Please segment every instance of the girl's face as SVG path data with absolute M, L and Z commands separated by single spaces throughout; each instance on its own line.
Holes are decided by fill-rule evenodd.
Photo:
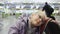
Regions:
M 31 18 L 31 24 L 35 26 L 40 26 L 42 23 L 42 18 L 35 14 L 35 16 L 34 14 Z

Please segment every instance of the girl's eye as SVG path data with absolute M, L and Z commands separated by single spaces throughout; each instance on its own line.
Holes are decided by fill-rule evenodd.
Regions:
M 38 17 L 41 18 L 41 16 Z

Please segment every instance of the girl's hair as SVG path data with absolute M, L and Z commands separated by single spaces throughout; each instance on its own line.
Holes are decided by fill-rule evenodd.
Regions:
M 45 15 L 45 11 L 43 11 L 39 10 L 35 13 L 39 15 L 39 17 L 41 17 L 43 19 L 47 18 L 46 13 Z
M 37 15 L 41 18 L 43 19 L 41 20 L 45 20 L 47 17 L 45 13 L 45 11 L 38 10 L 37 12 L 33 12 L 31 16 L 36 15 Z

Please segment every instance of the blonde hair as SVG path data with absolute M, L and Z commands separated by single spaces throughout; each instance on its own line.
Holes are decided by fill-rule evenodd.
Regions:
M 34 18 L 38 18 L 38 17 L 42 19 L 42 23 L 44 23 L 47 17 L 45 13 L 46 12 L 41 11 L 37 10 L 39 11 L 32 13 L 30 16 L 30 20 L 29 18 L 30 21 L 28 22 L 32 22 L 32 20 L 36 19 Z
M 37 14 L 43 18 L 43 19 L 47 17 L 45 11 L 38 10 L 36 13 Z
M 34 13 L 33 12 L 31 16 L 36 15 L 38 15 L 43 19 L 47 18 L 46 13 L 45 15 L 45 11 L 39 10 L 38 11 Z
M 39 10 L 36 12 L 32 13 L 32 16 L 37 14 L 38 15 L 42 17 L 40 18 L 44 18 L 43 19 L 47 17 L 45 11 Z

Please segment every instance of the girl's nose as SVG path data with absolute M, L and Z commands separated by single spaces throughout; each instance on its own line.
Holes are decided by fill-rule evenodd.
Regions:
M 40 23 L 41 21 L 41 19 L 37 20 L 37 23 Z

